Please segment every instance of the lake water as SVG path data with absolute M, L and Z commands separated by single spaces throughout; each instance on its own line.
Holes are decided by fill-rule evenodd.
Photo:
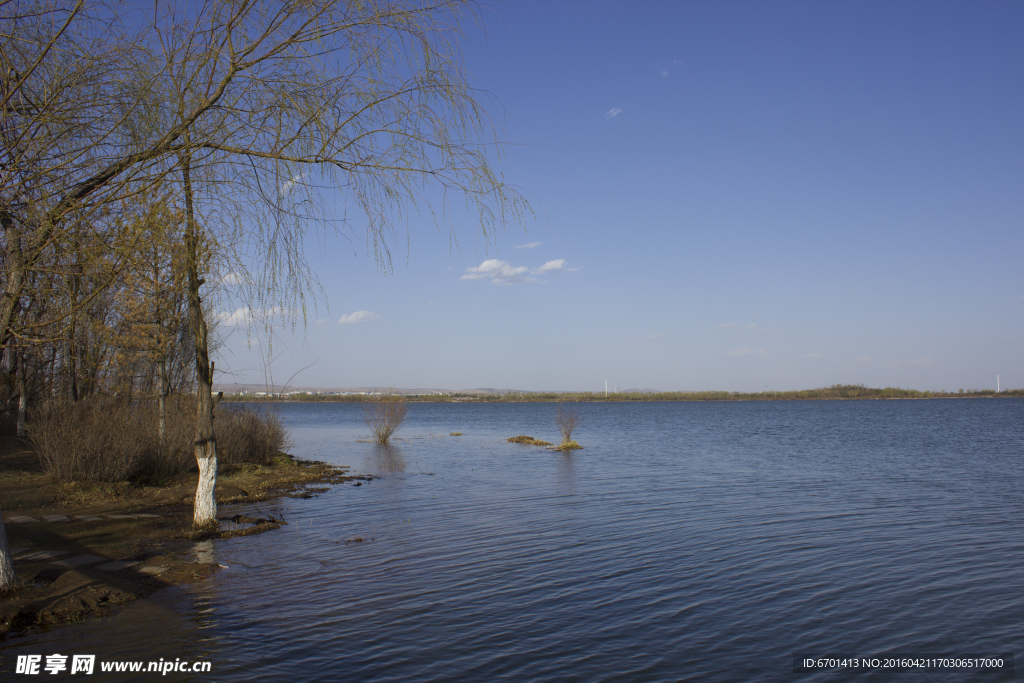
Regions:
M 205 583 L 161 592 L 114 617 L 5 642 L 1 657 L 7 672 L 16 653 L 98 653 L 102 659 L 205 659 L 214 671 L 193 680 L 347 680 L 818 681 L 843 680 L 1011 680 L 1008 671 L 793 671 L 793 655 L 1015 655 L 1020 665 L 1024 627 L 1024 399 L 899 401 L 580 404 L 584 421 L 574 436 L 586 448 L 568 453 L 506 443 L 503 438 L 523 433 L 555 442 L 554 404 L 412 404 L 395 446 L 369 444 L 359 404 L 285 404 L 279 411 L 292 430 L 293 452 L 381 476 L 364 486 L 340 485 L 314 499 L 289 499 L 251 509 L 283 515 L 290 525 L 259 536 L 218 541 L 197 550 L 229 567 Z

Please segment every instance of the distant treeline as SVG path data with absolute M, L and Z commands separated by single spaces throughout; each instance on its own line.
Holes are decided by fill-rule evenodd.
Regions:
M 464 394 L 400 395 L 401 399 L 413 402 L 456 402 L 467 401 L 490 402 L 560 402 L 649 401 L 755 401 L 778 400 L 841 400 L 1009 397 L 1024 397 L 1024 389 L 1003 390 L 997 394 L 994 390 L 960 389 L 955 392 L 940 391 L 936 392 L 897 388 L 873 388 L 860 385 L 834 385 L 823 388 L 787 391 L 768 391 L 751 393 L 718 391 L 668 392 L 555 392 L 508 392 L 500 394 Z M 247 394 L 226 395 L 224 400 L 237 401 L 353 402 L 380 400 L 378 396 L 352 394 L 342 395 L 326 395 L 310 393 L 295 393 L 282 396 L 254 396 Z M 384 398 L 395 399 L 395 394 Z

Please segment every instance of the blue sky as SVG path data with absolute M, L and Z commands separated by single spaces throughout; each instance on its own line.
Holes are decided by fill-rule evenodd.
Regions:
M 513 143 L 500 169 L 529 198 L 537 218 L 485 241 L 469 214 L 452 217 L 457 246 L 425 216 L 398 227 L 392 272 L 383 272 L 358 238 L 311 241 L 311 258 L 328 295 L 303 328 L 276 333 L 273 378 L 280 383 L 311 363 L 292 383 L 317 386 L 487 387 L 535 390 L 600 390 L 609 387 L 673 390 L 783 390 L 847 383 L 927 389 L 994 388 L 997 373 L 1004 388 L 1024 387 L 1024 46 L 1024 4 L 1016 2 L 558 2 L 509 2 L 486 10 L 488 36 L 476 35 L 466 45 L 465 59 L 477 85 L 500 99 Z M 258 352 L 267 342 L 224 326 L 228 339 L 218 358 L 219 381 L 263 382 L 265 371 Z

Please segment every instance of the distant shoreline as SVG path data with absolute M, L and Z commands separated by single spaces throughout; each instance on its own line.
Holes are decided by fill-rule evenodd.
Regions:
M 998 393 L 993 390 L 959 390 L 955 392 L 937 392 L 895 388 L 872 388 L 856 385 L 838 385 L 831 387 L 806 390 L 752 393 L 715 391 L 673 392 L 549 392 L 508 392 L 485 394 L 452 393 L 406 394 L 400 392 L 330 393 L 321 394 L 312 392 L 250 393 L 224 394 L 224 401 L 261 403 L 268 402 L 336 402 L 357 403 L 387 399 L 399 399 L 411 402 L 482 402 L 489 403 L 554 402 L 600 402 L 761 401 L 840 400 L 881 400 L 949 398 L 999 398 L 1024 397 L 1024 389 L 1005 390 Z

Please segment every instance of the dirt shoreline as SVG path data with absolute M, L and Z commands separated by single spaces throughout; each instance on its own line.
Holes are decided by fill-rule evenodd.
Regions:
M 149 595 L 164 587 L 206 580 L 221 567 L 200 551 L 197 542 L 258 533 L 277 528 L 286 521 L 269 518 L 256 519 L 233 514 L 219 506 L 260 502 L 281 497 L 311 497 L 338 483 L 352 482 L 358 485 L 372 477 L 348 474 L 347 468 L 280 455 L 272 466 L 245 465 L 222 468 L 218 476 L 217 496 L 222 530 L 195 533 L 191 527 L 192 505 L 197 479 L 194 473 L 149 486 L 122 484 L 81 485 L 56 482 L 41 470 L 37 455 L 25 441 L 11 437 L 0 437 L 0 498 L 8 541 L 18 579 L 17 586 L 0 594 L 0 640 L 29 632 L 83 621 L 91 616 L 108 615 L 118 606 Z

